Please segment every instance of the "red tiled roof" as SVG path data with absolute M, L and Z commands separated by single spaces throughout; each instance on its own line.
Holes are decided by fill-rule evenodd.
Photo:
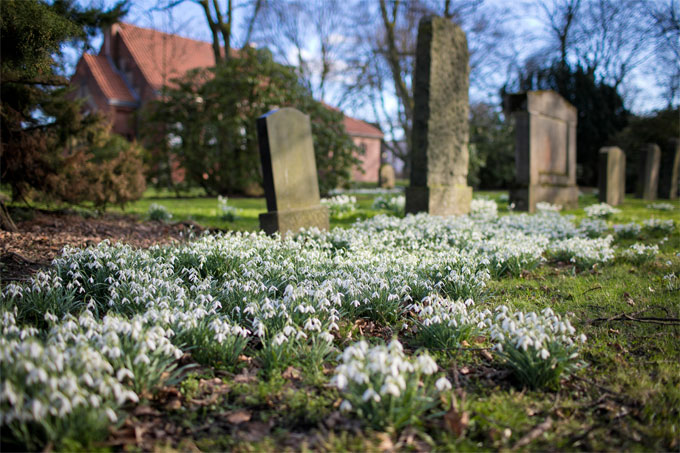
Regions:
M 361 120 L 353 118 L 343 114 L 344 116 L 344 125 L 346 130 L 349 135 L 376 138 L 382 139 L 384 136 L 380 129 Z M 321 102 L 324 106 L 330 110 L 342 113 L 341 110 L 322 101 Z
M 101 55 L 97 56 L 89 54 L 83 54 L 83 60 L 89 69 L 106 98 L 110 100 L 116 100 L 126 102 L 135 102 L 135 99 L 119 74 L 115 71 L 107 58 Z
M 361 120 L 356 119 L 345 115 L 344 118 L 344 123 L 346 130 L 349 135 L 376 138 L 382 139 L 385 135 L 379 129 Z
M 159 90 L 164 85 L 172 85 L 171 80 L 184 75 L 187 71 L 198 68 L 214 66 L 215 62 L 212 43 L 200 41 L 141 27 L 126 23 L 118 23 L 113 26 L 112 33 L 118 33 L 144 76 L 154 90 Z M 86 60 L 91 66 L 96 65 L 98 69 L 92 71 L 95 75 L 97 81 L 108 98 L 135 101 L 119 74 L 114 71 L 106 57 L 102 55 L 98 56 L 86 55 Z M 383 133 L 377 128 L 363 121 L 344 115 L 344 125 L 349 135 L 383 139 Z M 231 49 L 231 55 L 236 56 L 238 51 Z M 338 111 L 338 109 L 327 105 L 328 108 Z
M 143 28 L 125 23 L 120 23 L 114 26 L 118 28 L 120 35 L 146 79 L 156 91 L 164 85 L 168 85 L 172 79 L 182 76 L 188 71 L 197 68 L 214 66 L 215 61 L 211 43 L 187 38 L 150 29 Z

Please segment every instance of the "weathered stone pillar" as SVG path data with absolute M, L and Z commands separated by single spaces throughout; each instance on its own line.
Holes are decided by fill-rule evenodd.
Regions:
M 625 196 L 625 174 L 626 156 L 620 148 L 616 147 L 604 147 L 600 149 L 599 176 L 599 201 L 614 206 L 621 204 L 624 200 Z
M 258 137 L 265 192 L 268 212 L 259 216 L 261 229 L 270 235 L 277 231 L 283 236 L 296 232 L 302 228 L 317 227 L 321 229 L 329 229 L 329 216 L 328 209 L 320 204 L 317 174 L 310 121 L 308 116 L 293 108 L 284 108 L 270 112 L 257 119 Z
M 469 128 L 468 121 L 469 55 L 466 37 L 462 29 L 445 18 L 429 17 L 421 20 L 419 25 L 414 80 L 414 109 L 412 139 L 410 187 L 406 190 L 406 213 L 426 212 L 436 215 L 455 215 L 469 212 L 473 189 L 467 185 Z

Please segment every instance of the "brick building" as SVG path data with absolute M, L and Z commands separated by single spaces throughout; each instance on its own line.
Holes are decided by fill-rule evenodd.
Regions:
M 106 31 L 99 55 L 84 54 L 78 63 L 71 81 L 77 88 L 78 96 L 85 99 L 88 108 L 103 113 L 112 121 L 112 131 L 131 140 L 137 137 L 139 127 L 135 113 L 146 103 L 159 97 L 163 85 L 171 85 L 170 81 L 195 68 L 213 66 L 215 62 L 211 43 L 186 38 L 119 22 Z M 353 170 L 353 178 L 358 181 L 377 182 L 380 163 L 380 146 L 383 135 L 379 129 L 363 121 L 345 115 L 344 120 L 345 128 L 356 144 L 366 151 L 361 158 L 363 172 L 358 169 Z

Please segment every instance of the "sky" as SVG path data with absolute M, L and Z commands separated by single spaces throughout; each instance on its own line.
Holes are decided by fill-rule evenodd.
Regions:
M 161 7 L 169 0 L 132 0 L 129 12 L 124 21 L 143 27 L 151 28 L 209 42 L 211 37 L 201 6 L 190 0 L 186 0 L 170 10 Z M 622 93 L 628 108 L 637 113 L 646 113 L 665 106 L 665 101 L 653 83 L 650 76 L 638 71 L 623 88 Z M 472 85 L 470 91 L 471 102 L 482 101 L 498 103 L 498 89 L 492 82 L 489 87 L 483 88 Z M 523 27 L 528 31 L 527 37 L 532 33 L 540 34 L 542 25 L 526 15 L 519 14 L 511 27 Z M 349 106 L 344 109 L 346 114 L 369 121 L 374 121 L 373 113 L 370 108 Z M 241 46 L 241 31 L 244 13 L 237 10 L 235 41 L 233 46 Z M 82 4 L 102 6 L 112 6 L 116 0 L 81 0 Z M 101 45 L 101 37 L 92 43 L 96 52 Z M 531 52 L 531 45 L 521 42 L 522 48 L 525 52 Z M 71 54 L 70 58 L 74 69 L 79 55 Z M 396 99 L 389 97 L 388 102 L 395 110 L 397 105 Z M 324 100 L 332 104 L 333 92 Z M 314 48 L 310 47 L 306 52 L 314 52 Z M 503 77 L 496 73 L 496 77 Z

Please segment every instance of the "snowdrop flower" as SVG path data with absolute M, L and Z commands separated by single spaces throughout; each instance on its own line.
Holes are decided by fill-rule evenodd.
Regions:
M 439 392 L 443 392 L 451 389 L 453 387 L 452 386 L 449 380 L 444 377 L 440 377 L 435 383 L 435 386 Z
M 376 402 L 380 402 L 382 400 L 381 399 L 380 395 L 376 393 L 373 389 L 369 387 L 363 394 L 361 399 L 365 402 L 372 400 Z
M 436 363 L 429 355 L 425 354 L 421 354 L 417 359 L 417 363 L 422 372 L 427 375 L 433 374 L 437 371 L 438 367 Z

